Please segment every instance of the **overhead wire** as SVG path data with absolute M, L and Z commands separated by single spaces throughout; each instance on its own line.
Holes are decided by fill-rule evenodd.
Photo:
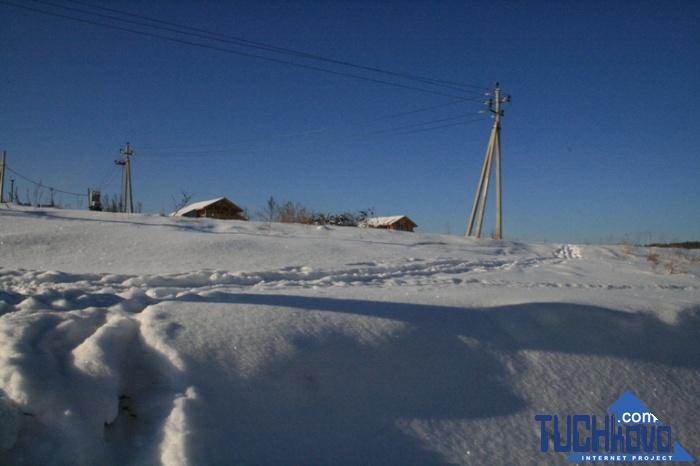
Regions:
M 487 87 L 456 83 L 404 73 L 400 73 L 293 50 L 165 21 L 147 16 L 138 15 L 77 0 L 65 0 L 70 3 L 125 16 L 125 18 L 104 14 L 42 0 L 34 0 L 37 4 L 63 9 L 74 13 L 70 14 L 11 3 L 5 0 L 0 0 L 2 4 L 96 26 L 169 41 L 176 43 L 218 51 L 370 82 L 423 92 L 458 99 L 451 102 L 407 111 L 370 120 L 376 122 L 418 113 L 464 102 L 482 102 Z M 283 144 L 260 146 L 260 140 L 239 141 L 231 143 L 242 147 L 217 150 L 200 150 L 192 151 L 184 147 L 168 150 L 161 148 L 141 150 L 139 154 L 146 157 L 203 156 L 221 156 L 235 154 L 253 154 L 292 147 L 309 146 L 325 140 L 321 137 Z M 484 117 L 465 121 L 455 121 L 469 116 L 469 114 L 400 126 L 342 137 L 343 141 L 358 141 L 416 133 L 483 121 Z M 343 67 L 406 81 L 399 82 L 343 71 Z M 103 189 L 113 181 L 115 170 L 114 165 L 98 186 Z M 291 134 L 296 137 L 337 130 L 332 127 Z M 341 68 L 332 69 L 283 58 L 279 56 L 305 60 Z M 269 56 L 215 44 L 225 44 L 278 55 Z M 8 167 L 9 171 L 37 186 L 44 186 L 12 170 Z M 85 197 L 85 195 L 52 188 L 56 192 Z M 96 19 L 120 22 L 114 25 Z M 124 24 L 147 29 L 142 31 Z M 255 143 L 254 148 L 244 146 Z M 215 145 L 207 145 L 194 148 L 210 147 Z M 407 83 L 419 83 L 422 87 Z M 360 123 L 352 126 L 356 127 L 367 123 Z M 179 34 L 175 37 L 166 34 Z M 282 134 L 279 138 L 289 137 Z M 213 42 L 206 43 L 200 40 Z
M 103 191 L 109 186 L 110 186 L 114 179 L 116 172 L 116 164 L 111 164 L 109 171 L 105 175 L 102 180 L 98 185 L 98 190 Z
M 17 176 L 30 183 L 38 187 L 44 187 L 54 191 L 54 192 L 63 194 L 79 196 L 84 197 L 89 197 L 85 194 L 76 193 L 63 190 L 50 186 L 48 186 L 40 182 L 37 182 L 17 172 L 8 166 L 6 164 L 5 169 L 11 172 Z
M 370 77 L 277 58 L 217 46 L 154 33 L 91 20 L 12 3 L 2 0 L 0 3 L 44 14 L 135 34 L 169 41 L 258 59 L 270 62 L 284 64 L 301 68 L 318 71 L 334 75 L 347 77 L 370 82 L 432 94 L 458 98 L 465 97 L 429 89 Z M 247 45 L 247 46 L 274 52 L 290 54 L 301 57 L 310 58 L 394 76 L 440 87 L 447 87 L 451 89 L 481 95 L 476 92 L 463 89 L 454 89 L 454 82 L 450 87 L 447 82 L 406 74 L 392 72 L 321 57 L 262 44 L 252 43 L 257 45 Z M 98 17 L 109 19 L 189 36 L 244 46 L 246 44 L 223 39 L 180 31 L 131 20 L 104 15 L 40 0 L 33 0 L 38 3 Z M 466 100 L 480 101 L 475 96 Z M 215 33 L 206 33 L 210 35 L 218 35 Z
M 197 32 L 196 37 L 215 40 L 219 40 L 249 47 L 277 52 L 370 71 L 450 88 L 454 90 L 476 93 L 475 91 L 466 91 L 464 87 L 478 88 L 480 97 L 483 93 L 484 87 L 458 84 L 404 73 L 398 73 L 377 68 L 365 66 L 305 53 L 217 33 L 161 20 L 141 15 L 137 15 L 76 0 L 66 0 L 71 3 L 166 25 Z M 183 43 L 272 61 L 355 78 L 442 95 L 446 94 L 412 86 L 378 80 L 364 76 L 360 76 L 272 58 L 240 52 L 204 44 L 196 43 L 150 33 L 97 22 L 11 3 L 4 1 L 0 1 L 2 3 L 46 14 L 88 23 L 95 25 Z M 139 21 L 130 20 L 79 9 L 43 0 L 33 0 L 37 3 L 65 9 L 76 12 L 119 21 L 142 26 L 151 27 L 181 34 L 192 34 L 175 29 L 156 26 Z M 475 98 L 461 96 L 459 101 L 475 101 Z M 400 116 L 424 110 L 420 109 L 396 115 Z M 449 105 L 454 103 L 442 104 Z
M 460 115 L 458 116 L 450 117 L 427 122 L 416 123 L 404 126 L 375 131 L 369 134 L 379 134 L 401 130 L 424 127 L 422 129 L 412 130 L 407 132 L 397 133 L 400 134 L 409 134 L 415 132 L 419 132 L 462 124 L 466 122 L 459 122 L 447 125 L 443 125 L 433 126 L 438 123 L 442 123 L 448 121 L 452 121 L 464 118 L 466 115 Z M 468 121 L 471 122 L 475 122 L 485 120 L 487 117 L 481 117 Z
M 145 20 L 203 34 L 196 36 L 222 40 L 244 46 L 264 50 L 281 53 L 364 70 L 402 78 L 409 79 L 457 90 L 474 93 L 481 96 L 487 88 L 483 86 L 472 85 L 425 77 L 407 73 L 400 73 L 379 68 L 362 65 L 340 60 L 271 45 L 245 39 L 225 34 L 217 33 L 176 23 L 169 22 L 146 16 L 138 15 L 77 0 L 65 0 L 71 3 Z M 33 0 L 39 3 L 43 3 L 58 6 L 45 0 Z M 176 32 L 185 33 L 172 29 L 165 29 Z M 113 19 L 121 20 L 118 18 L 104 16 Z M 138 25 L 143 23 L 133 22 Z
M 331 141 L 336 144 L 340 142 L 350 143 L 391 137 L 428 131 L 469 124 L 486 120 L 489 116 L 482 116 L 465 121 L 454 122 L 447 124 L 437 124 L 468 117 L 471 115 L 462 115 L 425 122 L 417 123 L 368 132 L 348 135 L 341 137 L 327 137 L 279 143 L 260 144 L 258 140 L 238 141 L 239 147 L 234 148 L 191 150 L 187 148 L 158 149 L 151 151 L 140 150 L 140 155 L 144 157 L 222 157 L 260 154 L 300 147 L 316 147 L 320 144 Z M 256 145 L 254 147 L 247 145 L 252 143 Z
M 266 137 L 267 142 L 271 139 L 280 140 L 291 137 L 302 137 L 346 130 L 350 130 L 361 127 L 369 123 L 374 123 L 419 113 L 421 112 L 443 108 L 465 102 L 465 98 L 451 102 L 414 109 L 407 111 L 373 118 L 363 122 L 341 125 L 328 126 L 302 131 L 287 133 L 283 133 Z M 207 144 L 191 146 L 187 146 L 145 147 L 141 147 L 140 153 L 147 156 L 151 155 L 155 152 L 160 152 L 176 150 L 181 152 L 184 150 L 210 148 L 231 145 L 239 145 L 251 143 L 259 143 L 261 139 L 246 139 L 248 140 L 229 141 L 228 143 L 216 144 Z M 427 125 L 436 121 L 428 121 L 430 122 L 417 123 Z M 371 135 L 376 132 L 370 132 L 365 135 Z M 226 150 L 221 150 L 218 152 L 226 152 Z

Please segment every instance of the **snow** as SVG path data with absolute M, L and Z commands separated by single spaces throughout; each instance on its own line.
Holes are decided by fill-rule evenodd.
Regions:
M 218 198 L 204 201 L 197 202 L 186 206 L 178 210 L 170 215 L 177 216 L 183 216 L 187 213 L 197 210 L 202 209 L 210 205 L 218 202 L 225 199 L 223 196 Z
M 398 216 L 377 217 L 369 218 L 362 221 L 359 225 L 361 227 L 382 227 L 391 225 L 396 222 L 406 217 L 403 215 L 396 215 Z
M 697 459 L 700 454 L 700 257 L 696 251 L 481 240 L 380 230 L 26 208 L 2 205 L 0 215 L 0 464 L 163 464 L 563 464 L 566 453 L 540 453 L 540 431 L 535 414 L 603 414 L 628 389 L 663 422 L 673 427 L 673 438 Z

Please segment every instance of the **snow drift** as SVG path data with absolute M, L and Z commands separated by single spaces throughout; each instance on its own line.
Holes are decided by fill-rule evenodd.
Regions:
M 700 286 L 697 253 L 658 250 L 653 264 L 645 248 L 520 243 L 360 229 L 222 221 L 135 215 L 31 209 L 3 206 L 0 212 L 0 461 L 5 464 L 562 464 L 567 455 L 540 452 L 540 430 L 535 414 L 603 413 L 624 391 L 631 390 L 658 418 L 673 427 L 674 436 L 696 459 L 700 453 Z

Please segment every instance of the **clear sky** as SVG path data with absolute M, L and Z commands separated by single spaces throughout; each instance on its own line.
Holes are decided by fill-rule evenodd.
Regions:
M 224 196 L 253 213 L 263 210 L 268 198 L 297 202 L 322 213 L 374 208 L 375 215 L 408 214 L 423 232 L 465 234 L 493 120 L 481 112 L 485 93 L 499 81 L 503 94 L 513 96 L 502 120 L 503 224 L 505 238 L 564 242 L 681 241 L 700 240 L 700 2 L 694 1 L 200 1 L 136 1 L 0 0 L 0 150 L 7 150 L 7 180 L 14 179 L 22 202 L 55 187 L 55 201 L 73 208 L 86 208 L 88 187 L 110 194 L 121 192 L 121 167 L 114 164 L 128 140 L 136 154 L 132 159 L 133 195 L 147 213 L 171 212 L 184 191 L 193 194 L 193 202 Z M 493 232 L 493 181 L 483 235 Z

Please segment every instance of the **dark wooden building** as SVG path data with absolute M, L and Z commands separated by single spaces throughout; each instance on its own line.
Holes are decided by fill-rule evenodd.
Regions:
M 413 232 L 418 225 L 406 216 L 404 215 L 397 216 L 383 217 L 370 218 L 363 221 L 359 224 L 360 227 L 371 228 L 377 228 Z
M 195 203 L 185 207 L 174 213 L 173 216 L 178 216 L 200 218 L 209 218 L 233 220 L 248 220 L 242 215 L 243 210 L 232 202 L 224 197 L 221 198 Z

